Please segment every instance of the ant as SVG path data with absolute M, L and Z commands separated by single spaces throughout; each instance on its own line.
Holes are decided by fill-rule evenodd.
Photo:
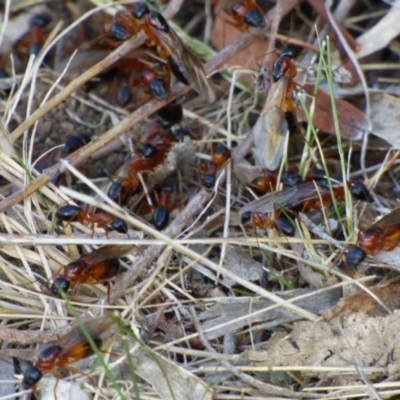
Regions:
M 93 354 L 93 350 L 83 333 L 77 326 L 73 330 L 64 336 L 57 342 L 44 349 L 39 355 L 35 366 L 31 366 L 26 369 L 23 376 L 22 384 L 26 389 L 34 387 L 37 384 L 44 374 L 54 373 L 59 380 L 58 368 L 68 368 L 73 371 L 76 370 L 69 365 L 75 362 L 88 357 Z M 86 329 L 97 347 L 101 347 L 102 343 L 100 336 L 105 331 L 114 323 L 113 319 L 107 316 L 103 316 L 84 321 Z M 56 385 L 53 391 L 56 391 Z
M 231 9 L 233 17 L 236 19 L 238 27 L 242 27 L 243 25 L 258 28 L 264 28 L 266 25 L 263 11 L 260 6 L 256 2 L 256 0 L 245 0 L 237 2 L 233 5 Z
M 227 147 L 222 144 L 217 144 L 212 146 L 211 162 L 204 164 L 200 164 L 198 167 L 198 173 L 201 179 L 203 186 L 207 189 L 212 189 L 215 185 L 216 180 L 217 172 L 223 168 L 227 161 L 230 157 L 230 151 Z
M 164 128 L 162 129 L 168 129 L 172 127 L 172 126 L 181 122 L 183 118 L 183 110 L 181 105 L 174 102 L 172 102 L 161 108 L 157 111 L 159 124 Z
M 82 147 L 90 142 L 92 140 L 85 134 L 81 133 L 74 136 L 70 137 L 65 143 L 62 149 L 63 152 L 67 155 L 71 154 Z M 46 169 L 52 167 L 61 154 L 58 148 L 44 154 L 43 156 L 40 156 L 39 160 L 35 164 L 35 169 L 40 172 L 42 172 Z M 60 180 L 64 174 L 61 174 L 51 181 L 55 186 Z
M 128 58 L 120 60 L 117 66 L 117 70 L 121 73 L 130 73 L 129 85 L 122 86 L 117 93 L 117 103 L 121 106 L 126 106 L 132 99 L 132 87 L 136 87 L 139 83 L 146 88 L 151 98 L 154 98 L 158 100 L 162 100 L 166 98 L 168 94 L 164 79 L 161 78 L 159 72 L 144 62 L 136 59 Z
M 299 126 L 295 112 L 295 106 L 293 100 L 293 92 L 297 84 L 293 80 L 297 74 L 297 70 L 293 62 L 295 56 L 293 50 L 286 48 L 279 52 L 278 56 L 273 65 L 272 72 L 272 78 L 273 82 L 269 90 L 267 98 L 263 109 L 253 129 L 254 141 L 257 158 L 261 166 L 269 170 L 275 170 L 279 167 L 284 151 L 285 138 L 287 132 L 294 133 L 299 131 Z
M 49 23 L 51 19 L 48 14 L 33 14 L 29 21 L 29 33 L 24 37 L 18 41 L 16 45 L 18 49 L 24 48 L 25 51 L 28 50 L 28 54 L 37 57 L 41 50 L 42 46 L 45 41 L 45 35 L 43 31 L 44 29 Z
M 135 154 L 127 164 L 127 177 L 119 177 L 117 181 L 112 184 L 108 192 L 108 196 L 113 200 L 117 202 L 122 203 L 130 192 L 136 192 L 140 185 L 139 174 L 145 173 L 149 173 L 153 171 L 164 162 L 174 142 L 178 141 L 180 139 L 171 132 L 165 132 L 157 130 L 149 136 L 150 142 L 139 146 L 137 153 Z
M 164 80 L 160 78 L 160 76 L 156 70 L 148 68 L 143 70 L 138 73 L 134 73 L 130 78 L 129 84 L 133 87 L 140 83 L 146 86 L 151 96 L 157 100 L 164 100 L 167 96 L 167 90 L 165 86 Z
M 278 173 L 271 173 L 269 172 L 264 175 L 256 178 L 250 183 L 246 185 L 252 190 L 259 196 L 276 190 L 277 185 Z M 297 172 L 289 170 L 283 173 L 281 179 L 281 183 L 288 186 L 295 186 L 299 185 L 304 182 L 303 179 Z
M 253 212 L 247 211 L 242 214 L 242 224 L 246 224 L 250 220 L 253 228 L 257 227 L 261 229 L 271 229 L 275 228 L 282 233 L 287 236 L 293 237 L 295 234 L 295 229 L 293 225 L 290 220 L 284 217 L 271 218 L 264 214 L 257 212 Z
M 94 225 L 96 224 L 98 228 L 105 228 L 107 232 L 107 226 L 110 225 L 111 229 L 116 231 L 120 233 L 127 233 L 128 230 L 125 222 L 119 218 L 112 215 L 106 212 L 103 212 L 88 214 L 88 206 L 84 209 L 74 205 L 66 205 L 59 208 L 56 212 L 56 218 L 62 221 L 70 223 L 73 222 L 79 222 L 84 225 L 91 225 L 92 229 L 94 229 Z
M 71 287 L 74 292 L 77 283 L 97 284 L 107 282 L 107 291 L 108 297 L 110 292 L 110 284 L 109 280 L 117 275 L 120 270 L 120 265 L 119 258 L 130 251 L 135 246 L 107 245 L 83 256 L 77 260 L 68 264 L 64 268 L 63 276 L 60 276 L 55 279 L 50 289 L 53 295 L 61 298 L 60 291 L 67 292 Z
M 168 69 L 172 72 L 179 81 L 187 85 L 192 85 L 195 91 L 206 96 L 209 102 L 213 102 L 215 98 L 213 90 L 208 82 L 204 68 L 200 61 L 169 25 L 163 16 L 156 12 L 152 12 L 144 3 L 140 3 L 130 14 L 126 11 L 119 11 L 115 18 L 117 27 L 109 27 L 108 34 L 113 40 L 127 40 L 128 36 L 137 34 L 142 29 L 150 39 L 149 46 L 155 45 L 158 53 L 160 57 L 166 60 Z M 169 74 L 167 74 L 167 88 L 169 88 Z M 121 25 L 125 28 L 123 35 L 122 30 Z
M 301 211 L 305 212 L 310 210 L 317 209 L 331 205 L 333 201 L 328 182 L 326 181 L 320 181 L 306 182 L 302 184 L 282 190 L 267 194 L 249 203 L 240 210 L 241 215 L 246 212 L 258 212 L 264 214 L 274 211 L 276 206 L 288 208 L 294 211 Z M 350 191 L 355 199 L 371 202 L 371 197 L 368 191 L 362 182 L 346 182 L 350 189 Z M 345 193 L 343 184 L 337 183 L 331 183 L 334 195 L 338 202 L 343 202 Z
M 166 227 L 169 221 L 170 212 L 169 207 L 171 201 L 172 187 L 166 184 L 161 187 L 160 194 L 158 201 L 158 205 L 153 213 L 152 222 L 156 229 L 161 231 Z
M 83 133 L 80 133 L 76 135 L 69 138 L 65 143 L 63 149 L 64 152 L 69 155 L 81 148 L 90 142 L 91 140 L 89 136 Z
M 358 234 L 357 242 L 357 246 L 351 246 L 346 255 L 346 262 L 351 267 L 355 267 L 365 258 L 367 254 L 374 256 L 383 251 L 389 252 L 395 249 L 400 243 L 400 208 L 397 208 L 366 229 L 360 230 Z

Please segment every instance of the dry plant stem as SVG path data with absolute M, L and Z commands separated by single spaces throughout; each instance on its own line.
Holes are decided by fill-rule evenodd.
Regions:
M 376 184 L 380 177 L 392 167 L 396 161 L 400 156 L 400 150 L 397 150 L 393 157 L 374 174 L 369 180 L 365 181 L 365 185 L 366 184 L 368 188 L 372 188 Z
M 6 327 L 0 327 L 0 341 L 18 344 L 46 343 L 53 341 L 59 340 L 61 336 L 62 336 L 69 332 L 73 328 L 72 324 L 55 329 L 46 331 L 40 330 L 28 330 L 10 329 Z
M 325 231 L 322 226 L 318 226 L 308 218 L 306 214 L 300 213 L 299 214 L 299 218 L 307 227 L 307 228 L 319 237 L 327 242 L 340 249 L 343 250 L 345 247 L 342 242 L 339 241 L 333 238 L 327 233 Z
M 309 397 L 309 394 L 298 393 L 284 388 L 280 388 L 276 386 L 259 381 L 244 373 L 239 371 L 226 360 L 220 359 L 219 363 L 225 368 L 238 378 L 242 380 L 243 382 L 259 391 L 261 394 L 269 396 L 275 396 L 293 398 L 317 398 L 317 395 Z M 208 352 L 212 353 L 216 353 L 215 349 L 209 343 L 204 334 L 203 330 L 199 321 L 194 307 L 190 306 L 189 309 L 192 319 L 193 323 L 198 334 L 201 342 Z
M 166 100 L 160 101 L 153 100 L 137 110 L 124 120 L 118 125 L 105 132 L 98 141 L 91 143 L 67 158 L 68 162 L 74 166 L 79 166 L 88 160 L 92 153 L 100 149 L 124 133 L 124 132 L 150 115 L 166 104 Z M 4 212 L 10 207 L 18 203 L 30 195 L 64 171 L 60 168 L 60 163 L 58 163 L 47 170 L 24 189 L 16 192 L 0 203 L 0 212 Z M 219 68 L 234 55 L 249 44 L 255 38 L 251 34 L 246 33 L 241 36 L 233 43 L 217 54 L 206 66 L 207 73 L 213 71 Z M 186 86 L 179 84 L 174 87 L 168 99 L 169 102 L 191 90 L 191 86 Z M 61 95 L 69 86 L 60 93 Z
M 358 0 L 341 0 L 338 4 L 333 13 L 334 16 L 337 21 L 343 21 L 347 16 L 357 1 Z

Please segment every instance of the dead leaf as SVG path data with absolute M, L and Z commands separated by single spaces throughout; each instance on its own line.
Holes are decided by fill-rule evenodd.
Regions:
M 339 117 L 339 125 L 342 138 L 350 140 L 360 140 L 363 136 L 365 132 L 369 130 L 369 124 L 368 119 L 365 113 L 350 103 L 342 99 L 335 99 L 338 117 Z M 315 102 L 315 111 L 313 120 L 315 127 L 324 132 L 329 134 L 336 135 L 331 104 L 331 96 L 327 93 L 321 90 L 319 90 L 317 98 Z M 298 119 L 301 121 L 308 121 L 301 106 L 297 104 L 296 108 Z M 313 93 L 314 89 L 314 85 L 308 84 L 304 86 L 304 87 L 308 93 Z M 308 110 L 311 104 L 311 99 L 307 95 L 305 102 Z
M 229 21 L 229 16 L 221 10 L 217 15 L 214 23 L 211 35 L 211 42 L 217 51 L 221 50 L 231 43 L 244 33 L 232 25 Z M 259 62 L 265 55 L 268 43 L 264 40 L 260 39 L 255 39 L 251 44 L 243 50 L 235 54 L 228 62 L 228 66 L 241 66 L 239 67 L 258 71 L 260 67 Z M 241 76 L 247 83 L 252 84 L 253 78 L 250 74 Z
M 393 146 L 400 149 L 400 117 L 398 111 L 400 108 L 400 100 L 399 98 L 386 93 L 370 93 L 370 102 L 371 110 L 370 115 L 372 126 L 372 130 L 373 134 L 385 140 Z
M 348 315 L 354 313 L 364 313 L 369 316 L 383 316 L 387 315 L 387 312 L 368 292 L 362 291 L 356 294 L 342 298 L 339 303 L 329 310 L 321 312 L 325 319 L 330 320 L 337 317 Z M 400 283 L 398 283 L 382 287 L 370 288 L 368 289 L 379 298 L 383 304 L 391 310 L 395 310 L 400 308 Z
M 315 371 L 302 371 L 300 375 L 327 380 L 329 375 L 329 385 L 334 385 L 346 379 L 354 383 L 354 379 L 359 377 L 359 373 L 354 367 L 355 363 L 361 367 L 371 366 L 371 370 L 365 367 L 364 372 L 369 379 L 395 374 L 400 371 L 400 343 L 397 338 L 400 327 L 400 311 L 385 317 L 369 317 L 361 312 L 329 322 L 323 321 L 311 322 L 307 321 L 295 323 L 290 334 L 280 332 L 274 335 L 268 343 L 266 351 L 261 352 L 257 349 L 257 356 L 250 350 L 246 355 L 247 359 L 254 363 L 258 361 L 257 366 L 263 365 L 270 366 L 309 366 L 314 367 Z M 316 372 L 317 367 L 354 368 L 354 373 L 350 375 L 348 371 Z

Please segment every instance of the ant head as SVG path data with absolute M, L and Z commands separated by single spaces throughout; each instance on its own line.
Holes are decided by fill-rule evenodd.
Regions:
M 78 216 L 81 210 L 78 206 L 72 205 L 66 205 L 61 207 L 57 210 L 55 215 L 57 219 L 63 221 L 67 222 L 71 222 L 75 220 Z
M 297 56 L 297 52 L 294 48 L 293 46 L 289 46 L 279 51 L 278 56 L 281 57 L 287 57 L 291 59 L 293 59 Z
M 39 369 L 33 366 L 30 366 L 25 370 L 22 382 L 23 387 L 26 389 L 32 388 L 41 378 L 42 374 L 39 370 Z
M 50 288 L 51 291 L 54 296 L 60 298 L 61 296 L 61 291 L 66 292 L 67 292 L 70 286 L 70 282 L 66 279 L 63 277 L 57 277 L 54 281 Z
M 244 212 L 241 216 L 241 221 L 243 225 L 250 221 L 251 219 L 252 214 L 251 211 L 248 211 Z
M 140 146 L 139 145 L 138 152 L 140 152 L 146 158 L 150 158 L 156 155 L 158 151 L 156 147 L 148 143 Z
M 145 14 L 149 14 L 150 12 L 150 10 L 146 3 L 141 3 L 137 5 L 131 13 L 133 17 L 134 17 L 137 19 L 141 19 Z
M 129 39 L 132 35 L 128 29 L 123 25 L 120 23 L 116 22 L 111 25 L 107 30 L 106 35 L 111 39 L 115 41 L 125 41 Z
M 216 179 L 215 181 L 215 176 L 212 174 L 205 174 L 203 178 L 203 184 L 206 189 L 212 189 L 215 185 Z
M 169 212 L 167 207 L 163 206 L 158 206 L 155 211 L 153 217 L 152 222 L 156 229 L 160 231 L 164 229 L 167 225 L 169 221 Z
M 181 127 L 176 127 L 178 128 L 173 129 L 170 131 L 172 136 L 174 137 L 177 142 L 183 141 L 183 140 L 186 136 L 190 136 L 188 131 L 185 129 Z
M 147 14 L 147 19 L 150 25 L 151 26 L 156 29 L 163 32 L 168 33 L 170 28 L 167 22 L 164 17 L 160 14 L 156 12 L 149 12 L 151 13 Z
M 351 268 L 355 268 L 365 259 L 366 255 L 366 254 L 363 250 L 356 246 L 352 246 L 347 250 L 346 257 L 346 264 Z
M 293 225 L 289 219 L 282 217 L 279 218 L 275 220 L 275 225 L 277 229 L 287 236 L 292 237 L 295 235 L 295 229 Z
M 287 185 L 292 186 L 296 186 L 303 182 L 302 176 L 297 173 L 298 172 L 291 171 L 287 171 L 283 173 L 281 180 L 281 182 Z
M 167 129 L 173 125 L 178 123 L 182 121 L 183 115 L 183 110 L 181 105 L 176 103 L 170 103 L 165 106 L 161 108 L 157 111 L 158 117 L 159 115 L 158 121 L 164 129 Z
M 364 201 L 371 202 L 373 201 L 371 196 L 368 190 L 362 182 L 353 182 L 355 183 L 351 183 L 350 189 L 351 193 L 356 199 Z
M 245 15 L 243 19 L 246 24 L 252 27 L 258 28 L 262 28 L 266 26 L 266 23 L 263 15 L 257 10 L 249 10 Z
M 167 184 L 163 184 L 160 189 L 160 190 L 164 192 L 168 192 L 172 193 L 173 190 L 171 185 Z
M 123 192 L 125 192 L 124 188 L 121 182 L 120 181 L 117 181 L 113 182 L 109 189 L 108 194 L 109 198 L 118 203 L 121 197 L 122 197 L 126 194 Z
M 124 107 L 130 103 L 132 101 L 133 95 L 131 86 L 127 85 L 123 85 L 118 91 L 116 97 L 117 104 L 122 107 Z
M 120 233 L 127 233 L 128 229 L 126 223 L 121 218 L 117 217 L 115 217 L 111 223 L 111 229 Z
M 83 133 L 80 133 L 76 135 L 71 137 L 66 141 L 64 145 L 63 150 L 65 153 L 70 154 L 74 152 L 85 145 L 89 143 L 91 140 L 88 135 L 87 135 Z
M 29 21 L 29 26 L 31 27 L 36 25 L 42 27 L 42 28 L 49 24 L 51 20 L 51 17 L 47 14 L 33 14 Z

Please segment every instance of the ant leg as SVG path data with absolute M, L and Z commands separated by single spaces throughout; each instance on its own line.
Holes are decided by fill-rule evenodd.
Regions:
M 108 280 L 107 282 L 107 292 L 108 304 L 111 305 L 110 297 L 111 285 L 111 284 Z

